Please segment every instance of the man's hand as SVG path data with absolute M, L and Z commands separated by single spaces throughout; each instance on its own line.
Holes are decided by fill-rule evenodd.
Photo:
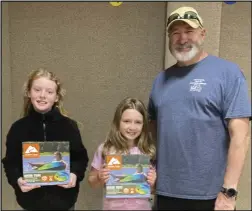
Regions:
M 17 181 L 18 184 L 22 192 L 27 192 L 32 190 L 36 188 L 40 188 L 42 186 L 36 185 L 27 185 L 27 182 L 24 180 L 23 179 L 21 176 Z
M 215 204 L 215 209 L 213 210 L 235 210 L 236 200 L 235 198 L 230 198 L 226 197 L 223 193 L 220 192 L 217 197 Z
M 72 188 L 76 186 L 77 177 L 74 173 L 70 173 L 70 180 L 68 184 L 62 185 L 57 185 L 64 188 Z

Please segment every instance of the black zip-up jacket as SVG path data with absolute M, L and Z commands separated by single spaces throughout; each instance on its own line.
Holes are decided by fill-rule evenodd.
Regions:
M 88 157 L 86 149 L 83 145 L 78 127 L 75 121 L 69 118 L 64 116 L 59 112 L 58 108 L 54 107 L 52 110 L 45 114 L 38 113 L 33 109 L 30 110 L 29 115 L 14 122 L 11 127 L 7 135 L 6 146 L 6 155 L 2 160 L 3 165 L 9 184 L 14 188 L 18 204 L 24 209 L 29 210 L 67 210 L 73 206 L 77 200 L 77 198 L 79 191 L 79 183 L 84 179 L 84 175 L 88 164 Z M 57 186 L 44 186 L 32 190 L 28 192 L 22 192 L 17 183 L 18 178 L 23 177 L 22 162 L 22 142 L 26 141 L 69 141 L 70 145 L 70 172 L 75 174 L 77 177 L 76 187 L 67 189 Z

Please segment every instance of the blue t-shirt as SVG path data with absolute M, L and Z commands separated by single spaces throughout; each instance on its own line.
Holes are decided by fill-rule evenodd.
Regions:
M 239 67 L 233 63 L 217 57 L 210 55 L 205 58 L 196 64 L 185 67 L 179 67 L 175 65 L 162 72 L 155 78 L 151 92 L 148 108 L 150 119 L 157 121 L 157 174 L 158 176 L 156 189 L 158 194 L 166 196 L 191 199 L 212 199 L 216 197 L 223 184 L 226 165 L 229 142 L 229 135 L 227 125 L 227 118 L 251 117 L 251 107 L 248 93 L 248 89 L 245 78 Z

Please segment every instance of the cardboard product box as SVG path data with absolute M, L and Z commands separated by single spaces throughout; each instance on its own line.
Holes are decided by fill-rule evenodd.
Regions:
M 150 157 L 146 155 L 106 155 L 106 165 L 110 172 L 110 176 L 109 180 L 106 185 L 105 190 L 105 197 L 108 198 L 151 198 L 151 189 L 149 184 L 148 184 L 146 179 L 150 164 Z
M 23 142 L 22 145 L 23 153 L 22 151 L 23 171 L 23 178 L 27 181 L 27 185 L 39 185 L 43 186 L 50 185 L 66 184 L 69 183 L 70 175 L 70 160 L 69 141 L 53 141 L 51 142 L 47 141 L 43 142 L 39 142 L 33 141 L 35 142 Z

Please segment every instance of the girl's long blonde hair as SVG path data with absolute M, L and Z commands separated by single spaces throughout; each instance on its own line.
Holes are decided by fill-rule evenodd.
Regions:
M 136 145 L 143 154 L 146 154 L 150 156 L 153 161 L 155 158 L 156 150 L 150 135 L 149 130 L 149 126 L 148 115 L 147 110 L 143 102 L 135 98 L 126 98 L 117 106 L 111 126 L 111 128 L 105 141 L 103 147 L 102 153 L 102 157 L 105 158 L 105 156 L 112 152 L 115 153 L 120 153 L 120 154 L 124 153 L 128 154 L 129 152 L 129 146 L 128 148 L 127 140 L 121 135 L 120 130 L 120 123 L 123 112 L 128 109 L 134 109 L 141 113 L 143 117 L 143 126 L 142 131 L 140 135 L 137 139 L 135 143 Z
M 58 107 L 59 110 L 62 115 L 67 116 L 67 112 L 66 111 L 63 107 L 63 98 L 65 94 L 65 90 L 63 89 L 61 84 L 59 80 L 55 75 L 54 73 L 50 72 L 45 69 L 41 68 L 37 69 L 39 70 L 34 70 L 28 75 L 28 79 L 26 83 L 25 81 L 24 88 L 24 100 L 23 111 L 22 116 L 27 116 L 29 112 L 32 105 L 31 100 L 29 96 L 29 93 L 31 89 L 33 81 L 41 77 L 44 77 L 55 82 L 57 86 L 57 88 L 56 92 L 58 96 L 58 100 L 59 101 L 55 102 L 54 106 Z

